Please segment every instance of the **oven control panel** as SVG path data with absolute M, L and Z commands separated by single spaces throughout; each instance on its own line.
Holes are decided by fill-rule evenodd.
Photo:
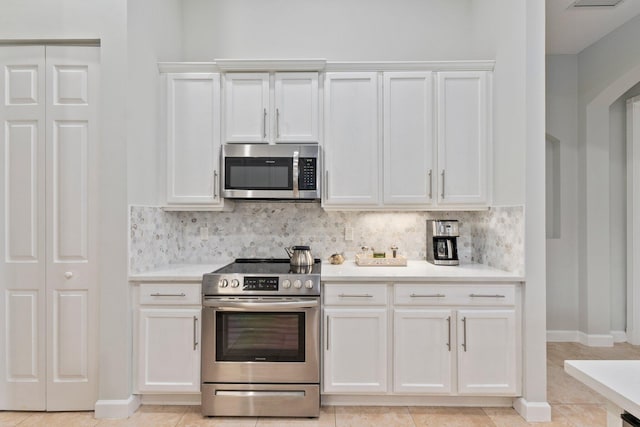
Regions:
M 320 295 L 320 275 L 300 275 L 296 274 L 288 275 L 265 276 L 261 275 L 223 274 L 205 274 L 203 277 L 203 295 L 210 295 L 306 295 L 311 296 Z
M 244 277 L 243 290 L 254 291 L 278 291 L 279 280 L 278 277 Z

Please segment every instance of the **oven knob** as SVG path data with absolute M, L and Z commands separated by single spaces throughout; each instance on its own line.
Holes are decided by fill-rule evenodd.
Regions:
M 233 279 L 231 282 L 231 287 L 235 288 L 239 286 L 239 282 L 238 279 Z
M 312 289 L 313 287 L 313 281 L 309 279 L 305 281 L 305 287 L 308 289 Z
M 282 284 L 283 288 L 287 289 L 291 287 L 291 283 L 289 279 L 285 279 Z
M 293 284 L 295 288 L 300 289 L 302 287 L 302 283 L 301 280 L 297 279 L 296 279 Z
M 218 286 L 221 288 L 226 288 L 228 285 L 228 281 L 226 279 L 222 279 L 218 282 Z

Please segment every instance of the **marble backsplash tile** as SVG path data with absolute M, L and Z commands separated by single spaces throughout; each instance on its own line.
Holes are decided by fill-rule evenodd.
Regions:
M 338 251 L 351 260 L 363 245 L 387 252 L 391 245 L 397 245 L 400 253 L 411 259 L 424 259 L 426 255 L 426 219 L 456 219 L 460 221 L 459 256 L 462 262 L 479 262 L 512 272 L 523 273 L 524 257 L 524 224 L 522 206 L 494 208 L 486 211 L 442 212 L 326 212 L 316 203 L 281 203 L 245 202 L 236 204 L 233 212 L 166 212 L 157 207 L 131 206 L 130 217 L 130 273 L 136 273 L 174 263 L 225 263 L 239 257 L 285 257 L 284 246 L 309 245 L 314 256 L 325 259 Z M 353 240 L 345 241 L 345 227 L 353 229 Z M 201 239 L 201 227 L 208 228 L 208 239 Z

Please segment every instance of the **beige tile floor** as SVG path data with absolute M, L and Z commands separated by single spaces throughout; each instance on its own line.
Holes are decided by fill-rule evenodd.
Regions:
M 549 343 L 547 356 L 548 400 L 552 407 L 552 421 L 548 423 L 527 423 L 511 408 L 398 407 L 323 407 L 319 419 L 265 418 L 202 418 L 199 407 L 171 406 L 143 406 L 127 420 L 95 420 L 92 412 L 37 413 L 0 411 L 0 427 L 16 426 L 25 427 L 110 427 L 132 426 L 141 427 L 197 427 L 201 426 L 234 427 L 260 427 L 264 426 L 303 427 L 362 427 L 366 426 L 403 427 L 515 427 L 528 426 L 603 427 L 607 424 L 603 399 L 564 372 L 562 363 L 567 359 L 640 359 L 640 346 L 617 344 L 611 348 L 592 348 L 573 343 Z

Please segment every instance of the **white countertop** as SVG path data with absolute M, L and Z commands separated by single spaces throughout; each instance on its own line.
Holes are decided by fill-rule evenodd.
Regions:
M 505 282 L 524 281 L 523 276 L 503 271 L 481 264 L 463 264 L 456 266 L 437 266 L 423 260 L 409 260 L 406 266 L 359 266 L 353 261 L 346 261 L 340 265 L 332 265 L 328 263 L 322 263 L 322 281 L 363 280 L 380 282 L 399 281 L 430 281 L 434 280 L 441 281 L 492 281 Z
M 171 281 L 196 281 L 201 282 L 203 274 L 211 272 L 222 267 L 227 264 L 173 264 L 156 269 L 140 273 L 129 275 L 129 281 L 136 282 Z
M 630 413 L 636 417 L 640 418 L 640 360 L 566 360 L 564 366 L 566 372 L 598 393 L 614 404 Z
M 492 268 L 482 264 L 462 264 L 458 266 L 437 266 L 422 260 L 409 260 L 407 266 L 357 266 L 354 261 L 346 261 L 340 265 L 332 265 L 326 261 L 322 263 L 322 281 L 358 281 L 379 282 L 400 281 L 433 281 L 448 282 L 463 281 L 467 282 L 480 281 L 505 282 L 524 281 L 523 277 L 519 275 Z M 179 281 L 201 281 L 204 273 L 211 272 L 227 264 L 175 264 L 144 272 L 130 275 L 129 280 L 133 282 Z

